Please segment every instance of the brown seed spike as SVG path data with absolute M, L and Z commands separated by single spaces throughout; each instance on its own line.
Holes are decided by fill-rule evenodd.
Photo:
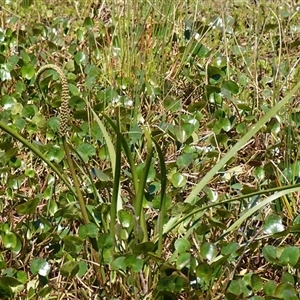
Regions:
M 61 116 L 61 122 L 60 126 L 59 131 L 60 136 L 65 136 L 67 132 L 67 128 L 69 115 L 69 90 L 68 86 L 67 79 L 61 68 L 55 65 L 51 64 L 47 64 L 47 65 L 42 66 L 38 71 L 36 75 L 36 80 L 38 83 L 40 75 L 46 70 L 47 70 L 51 69 L 57 72 L 61 80 L 62 87 L 61 100 L 60 114 Z

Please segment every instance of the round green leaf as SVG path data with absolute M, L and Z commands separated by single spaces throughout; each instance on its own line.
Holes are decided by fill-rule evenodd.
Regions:
M 65 155 L 63 150 L 62 150 L 60 146 L 56 145 L 52 146 L 48 152 L 47 151 L 46 157 L 51 161 L 55 161 L 57 163 L 61 162 L 63 160 L 64 156 Z
M 76 253 L 76 254 L 80 252 L 83 246 L 83 241 L 80 237 L 69 235 L 68 235 L 63 238 L 64 246 L 65 251 L 69 252 Z
M 26 169 L 25 171 L 25 175 L 30 178 L 34 178 L 36 173 L 35 174 L 35 170 L 33 169 Z
M 190 250 L 191 246 L 189 241 L 188 240 L 183 238 L 180 238 L 176 240 L 174 244 L 175 249 L 180 253 L 186 252 Z
M 121 256 L 117 258 L 112 262 L 111 266 L 113 271 L 114 270 L 126 270 L 127 266 L 127 264 L 125 262 L 126 257 L 122 256 Z
M 17 115 L 17 114 L 21 115 L 23 110 L 23 105 L 20 103 L 14 103 L 16 104 L 12 107 L 11 112 L 12 115 Z
M 86 65 L 88 62 L 88 56 L 82 51 L 80 51 L 76 53 L 74 57 L 75 61 L 77 64 L 78 65 Z
M 274 296 L 280 298 L 278 299 L 291 300 L 295 300 L 299 299 L 292 284 L 288 283 L 280 283 L 276 288 L 274 295 Z
M 30 269 L 32 273 L 32 274 L 36 275 L 38 274 L 42 276 L 46 276 L 49 274 L 50 270 L 50 265 L 45 259 L 39 258 L 34 258 L 30 265 Z
M 77 96 L 81 93 L 79 91 L 78 89 L 74 84 L 70 83 L 68 85 L 70 91 L 72 95 Z
M 235 252 L 239 247 L 239 245 L 235 242 L 231 242 L 222 247 L 221 253 L 222 255 L 226 255 L 235 253 Z
M 127 211 L 123 210 L 120 210 L 118 213 L 119 219 L 121 224 L 123 228 L 128 228 L 134 223 L 134 219 L 131 213 Z
M 220 125 L 221 125 L 223 130 L 227 132 L 231 129 L 232 125 L 231 127 L 231 123 L 229 119 L 228 118 L 224 118 L 220 120 Z
M 268 216 L 264 224 L 263 228 L 264 234 L 272 234 L 284 231 L 285 229 L 282 223 L 282 218 L 278 215 L 273 214 L 269 216 Z
M 176 161 L 177 166 L 181 168 L 185 168 L 189 167 L 189 166 L 194 160 L 193 154 L 191 153 L 184 153 L 178 157 Z
M 17 271 L 17 278 L 19 281 L 20 282 L 23 284 L 25 284 L 27 280 L 27 273 L 21 270 L 19 271 Z
M 110 249 L 114 246 L 114 242 L 110 234 L 106 233 L 102 234 L 98 239 L 98 246 L 100 249 L 104 249 L 105 248 Z
M 300 255 L 300 251 L 298 247 L 291 246 L 287 246 L 282 252 L 279 258 L 280 263 L 284 265 L 286 265 L 295 266 L 297 263 L 299 259 Z
M 243 299 L 247 297 L 251 292 L 247 287 L 245 281 L 241 279 L 237 280 L 233 280 L 231 281 L 226 294 L 229 293 L 234 295 L 238 297 L 237 299 Z M 233 298 L 225 297 L 231 299 L 235 299 L 237 298 Z
M 135 256 L 133 255 L 128 256 L 125 260 L 126 265 L 133 271 L 136 272 L 142 271 L 141 270 L 143 266 L 143 261 Z
M 277 258 L 277 248 L 271 245 L 266 245 L 263 249 L 262 253 L 263 253 L 264 258 L 269 262 L 276 263 L 278 263 Z
M 145 243 L 141 243 L 137 245 L 133 248 L 133 253 L 137 255 L 143 254 L 147 254 L 146 253 L 154 251 L 155 247 L 156 247 L 154 243 L 152 242 L 143 242 Z
M 212 273 L 213 275 L 212 268 L 208 263 L 203 262 L 198 265 L 196 269 L 196 274 L 198 277 L 203 279 L 204 281 L 209 282 L 212 278 Z
M 180 188 L 185 186 L 187 182 L 187 178 L 183 175 L 181 173 L 175 172 L 177 173 L 173 174 L 172 179 L 172 183 L 176 188 Z
M 89 224 L 84 224 L 80 225 L 79 229 L 78 234 L 80 238 L 85 239 L 86 237 L 90 237 L 94 238 L 98 236 L 99 230 L 99 228 L 93 223 L 87 223 Z
M 55 132 L 57 132 L 59 129 L 60 125 L 60 121 L 58 117 L 56 116 L 52 117 L 47 121 L 47 123 L 48 127 Z
M 87 262 L 83 261 L 79 261 L 78 263 L 79 269 L 77 275 L 79 277 L 81 277 L 85 275 L 87 271 L 88 267 L 88 266 Z
M 228 80 L 229 81 L 225 81 L 222 86 L 222 89 L 225 89 L 229 91 L 233 94 L 238 94 L 239 92 L 239 87 L 234 81 Z
M 217 250 L 216 246 L 213 243 L 205 242 L 201 245 L 200 250 L 201 256 L 209 261 L 211 261 L 215 258 L 217 254 Z
M 295 284 L 295 279 L 293 275 L 286 271 L 284 273 L 283 271 L 282 278 L 282 282 L 289 283 L 293 285 Z
M 262 181 L 265 177 L 265 173 L 264 168 L 263 168 L 260 166 L 256 168 L 255 167 L 254 174 L 258 180 Z
M 38 128 L 42 128 L 44 127 L 46 123 L 46 119 L 44 115 L 42 113 L 38 112 L 34 115 L 34 116 L 31 121 L 32 121 L 32 124 L 35 124 Z
M 23 78 L 30 80 L 35 76 L 35 72 L 34 68 L 30 65 L 24 65 L 21 69 L 21 73 Z
M 76 261 L 69 261 L 65 263 L 60 269 L 61 274 L 66 277 L 73 277 L 78 273 L 79 269 L 79 263 Z
M 91 157 L 96 154 L 96 151 L 94 147 L 90 144 L 86 143 L 83 143 L 79 145 L 76 150 L 78 153 L 82 158 L 85 163 L 87 163 L 89 159 L 89 157 Z
M 28 214 L 32 214 L 36 212 L 36 209 L 40 201 L 40 198 L 36 198 L 29 200 L 24 203 L 17 205 L 16 209 L 18 213 L 18 214 L 23 215 Z
M 263 287 L 263 281 L 257 274 L 253 274 L 251 277 L 251 285 L 252 289 L 256 291 L 260 291 Z
M 14 233 L 10 232 L 6 233 L 2 233 L 1 236 L 2 234 L 2 241 L 4 245 L 5 248 L 14 248 L 17 244 L 17 237 Z
M 176 261 L 176 265 L 177 269 L 181 270 L 183 268 L 190 264 L 191 257 L 190 253 L 186 253 L 188 252 L 184 253 L 181 253 L 178 257 Z
M 277 284 L 275 281 L 269 280 L 271 281 L 268 281 L 264 284 L 263 288 L 264 292 L 266 295 L 267 296 L 273 296 L 276 288 Z

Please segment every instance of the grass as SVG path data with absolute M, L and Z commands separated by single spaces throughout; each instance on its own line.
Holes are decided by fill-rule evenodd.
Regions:
M 298 6 L 288 1 L 263 1 L 259 4 L 249 1 L 174 1 L 169 6 L 163 1 L 69 1 L 65 3 L 22 0 L 4 3 L 0 12 L 0 79 L 1 83 L 0 114 L 0 273 L 0 296 L 4 299 L 285 299 L 299 299 L 298 277 L 300 250 L 298 245 L 299 219 L 299 177 L 298 140 L 299 112 L 298 106 L 299 44 Z M 68 81 L 70 112 L 67 133 L 62 144 L 59 133 L 66 116 L 60 113 L 63 88 L 56 70 L 45 70 L 36 84 L 36 75 L 41 66 L 53 64 L 62 69 Z

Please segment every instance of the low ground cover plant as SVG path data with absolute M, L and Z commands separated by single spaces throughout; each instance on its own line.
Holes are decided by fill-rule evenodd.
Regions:
M 300 163 L 298 155 L 299 127 L 299 6 L 291 1 L 190 1 L 174 0 L 170 6 L 164 1 L 55 1 L 8 0 L 0 6 L 0 250 L 0 299 L 298 299 L 299 295 L 299 178 Z

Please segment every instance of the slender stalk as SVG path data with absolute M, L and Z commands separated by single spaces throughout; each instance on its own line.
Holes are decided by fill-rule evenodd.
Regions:
M 81 211 L 84 223 L 87 224 L 90 222 L 86 208 L 85 202 L 82 194 L 76 173 L 72 159 L 70 154 L 69 147 L 65 139 L 65 137 L 62 137 L 63 143 L 63 145 L 65 152 L 67 160 L 71 173 L 72 178 L 74 182 L 75 189 L 77 197 Z
M 162 151 L 158 143 L 153 139 L 158 155 L 160 164 L 161 178 L 161 199 L 160 210 L 158 218 L 158 231 L 157 229 L 158 237 L 158 248 L 157 252 L 160 257 L 161 257 L 162 252 L 163 236 L 163 224 L 166 208 L 166 196 L 165 198 L 166 190 L 167 178 L 167 174 L 164 156 Z

